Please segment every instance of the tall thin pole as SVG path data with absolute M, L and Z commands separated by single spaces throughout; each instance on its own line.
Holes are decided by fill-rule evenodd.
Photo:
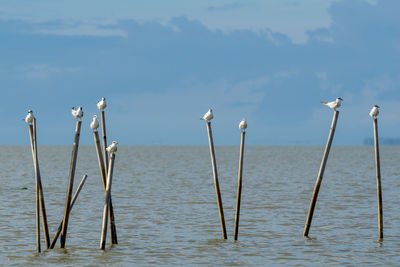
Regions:
M 215 191 L 216 189 L 217 202 L 219 211 L 219 215 L 221 224 L 221 228 L 223 236 L 223 239 L 227 239 L 227 235 L 226 230 L 224 215 L 221 194 L 219 186 L 217 169 L 215 155 L 214 146 L 211 127 L 211 122 L 207 120 L 207 127 L 209 143 L 210 154 L 214 179 Z
M 33 130 L 34 146 L 36 163 L 36 168 L 38 180 L 39 188 L 39 200 L 42 218 L 42 223 L 46 248 L 48 249 L 50 245 L 50 239 L 48 227 L 47 216 L 45 205 L 44 194 L 41 179 L 39 164 L 38 159 L 37 139 L 36 128 L 37 130 L 36 123 L 36 118 L 34 118 L 33 121 Z
M 101 124 L 102 130 L 103 148 L 104 161 L 105 167 L 106 172 L 107 174 L 108 166 L 108 153 L 106 149 L 107 147 L 106 127 L 105 120 L 105 111 L 103 110 L 101 110 Z
M 37 167 L 35 154 L 34 149 L 35 151 L 35 143 L 33 137 L 34 136 L 33 131 L 33 127 L 30 123 L 28 126 L 30 138 L 31 149 L 35 174 L 35 181 L 36 189 L 35 193 L 36 199 L 36 206 L 35 204 L 36 210 L 36 232 L 37 248 L 37 252 L 39 253 L 41 252 L 40 235 L 40 217 L 39 190 L 40 192 L 39 185 L 37 171 Z
M 84 175 L 73 196 L 72 199 L 70 207 L 71 211 L 73 207 L 79 194 L 81 190 L 82 189 L 87 177 L 87 175 Z M 63 221 L 63 219 L 60 223 L 56 233 L 55 234 L 53 238 L 52 242 L 50 246 L 50 250 L 54 248 L 60 234 L 62 229 Z
M 234 236 L 235 242 L 238 238 L 239 225 L 240 209 L 241 200 L 242 182 L 243 162 L 244 149 L 245 135 L 245 131 L 241 131 L 241 137 L 240 152 L 239 157 L 238 178 L 238 187 L 237 194 L 236 211 L 235 215 Z
M 303 236 L 308 237 L 309 229 L 310 229 L 313 215 L 317 199 L 324 172 L 328 158 L 332 142 L 334 135 L 337 122 L 339 114 L 339 111 L 335 110 L 334 113 L 331 126 L 330 131 L 325 149 L 317 178 L 314 189 L 307 217 L 303 234 Z
M 98 131 L 93 131 L 94 139 L 96 147 L 97 156 L 99 164 L 100 171 L 103 184 L 103 188 L 105 193 L 106 193 L 106 189 L 107 181 L 106 182 L 107 176 L 101 149 L 99 136 Z M 110 194 L 109 214 L 110 218 L 110 223 L 111 243 L 114 244 L 118 244 L 117 237 L 117 235 L 115 223 L 114 214 L 111 195 Z
M 378 127 L 378 122 L 377 118 L 373 118 L 374 134 L 375 154 L 376 175 L 377 181 L 377 191 L 378 211 L 378 218 L 379 236 L 379 240 L 383 240 L 383 217 L 382 196 L 381 180 L 380 165 L 380 159 L 379 148 Z
M 62 229 L 60 241 L 60 248 L 65 248 L 66 237 L 67 233 L 68 223 L 71 206 L 71 201 L 74 179 L 76 165 L 79 143 L 80 133 L 82 121 L 77 121 L 76 124 L 75 135 L 72 153 L 69 176 L 69 183 L 66 200 L 65 205 L 65 211 L 64 213 Z
M 100 248 L 103 250 L 105 249 L 106 238 L 107 230 L 107 224 L 108 214 L 111 196 L 111 192 L 112 180 L 113 170 L 115 157 L 115 153 L 111 153 L 110 156 L 109 168 L 108 173 L 106 191 L 104 208 L 103 213 L 102 233 L 101 234 Z

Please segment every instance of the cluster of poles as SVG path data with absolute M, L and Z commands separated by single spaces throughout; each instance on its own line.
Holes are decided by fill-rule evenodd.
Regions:
M 342 99 L 338 97 L 335 101 L 329 102 L 322 102 L 322 104 L 326 105 L 334 110 L 333 117 L 328 138 L 324 152 L 311 200 L 304 229 L 303 236 L 308 238 L 309 233 L 318 195 L 327 162 L 335 131 L 339 115 L 339 111 L 335 109 L 340 108 Z M 383 219 L 382 196 L 382 192 L 380 166 L 379 143 L 378 136 L 378 121 L 377 117 L 379 113 L 379 106 L 375 105 L 371 110 L 369 114 L 373 119 L 374 140 L 375 158 L 376 171 L 377 189 L 378 215 L 378 219 L 379 241 L 383 240 Z M 208 135 L 212 169 L 217 200 L 220 221 L 223 239 L 227 239 L 226 229 L 221 194 L 219 184 L 212 133 L 211 126 L 211 119 L 214 119 L 211 108 L 201 119 L 206 121 Z M 244 118 L 239 125 L 239 129 L 241 129 L 241 139 L 239 156 L 238 179 L 238 183 L 234 230 L 234 240 L 237 241 L 238 237 L 240 209 L 242 187 L 243 159 L 245 134 L 245 130 L 247 127 L 247 123 Z
M 60 236 L 60 248 L 65 248 L 70 213 L 87 178 L 87 174 L 83 176 L 74 194 L 72 195 L 74 185 L 74 181 L 78 152 L 83 113 L 81 106 L 77 109 L 72 108 L 72 114 L 76 119 L 75 133 L 69 173 L 67 193 L 63 218 L 51 242 L 49 232 L 45 205 L 43 187 L 42 187 L 37 148 L 37 136 L 36 132 L 37 126 L 37 120 L 30 109 L 25 119 L 28 124 L 32 156 L 35 175 L 35 180 L 36 188 L 35 192 L 36 204 L 36 230 L 37 252 L 41 253 L 40 214 L 42 219 L 42 225 L 46 249 L 53 249 Z M 101 232 L 100 249 L 105 250 L 108 221 L 109 220 L 111 244 L 118 244 L 111 194 L 111 190 L 113 171 L 115 159 L 115 153 L 117 149 L 115 140 L 110 146 L 107 146 L 105 111 L 106 106 L 105 99 L 103 98 L 97 105 L 101 114 L 101 125 L 103 146 L 101 146 L 99 134 L 97 130 L 99 126 L 96 114 L 93 119 L 90 125 L 93 130 L 94 139 L 101 177 L 105 195 L 105 199 Z

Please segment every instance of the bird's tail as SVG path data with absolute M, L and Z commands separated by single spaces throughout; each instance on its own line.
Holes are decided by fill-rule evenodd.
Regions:
M 204 120 L 204 118 L 200 118 L 200 120 Z
M 323 101 L 320 102 L 325 105 L 327 104 L 327 102 Z

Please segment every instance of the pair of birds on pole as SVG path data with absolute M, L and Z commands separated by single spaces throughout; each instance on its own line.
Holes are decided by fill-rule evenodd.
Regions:
M 330 102 L 321 101 L 321 103 L 327 106 L 336 111 L 336 107 L 337 108 L 341 107 L 341 102 L 344 100 L 340 97 L 335 100 Z M 370 111 L 369 114 L 372 118 L 377 118 L 377 117 L 379 114 L 379 109 L 380 107 L 378 105 L 374 105 Z
M 212 120 L 210 119 L 213 119 L 213 116 L 212 109 L 209 109 L 203 116 L 201 119 L 202 120 L 204 120 L 208 122 Z M 247 128 L 247 121 L 244 117 L 241 122 L 240 122 L 238 127 L 243 131 Z

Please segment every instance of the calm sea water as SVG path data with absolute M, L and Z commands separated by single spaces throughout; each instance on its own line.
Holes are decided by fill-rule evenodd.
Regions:
M 87 146 L 80 147 L 75 182 L 75 187 L 84 173 L 88 175 L 88 179 L 71 213 L 65 250 L 59 248 L 36 254 L 34 176 L 30 148 L 22 146 L 1 146 L 0 179 L 0 263 L 14 265 L 115 265 L 119 266 L 136 265 L 263 265 L 314 265 L 329 264 L 392 265 L 400 263 L 400 147 L 381 147 L 384 222 L 384 242 L 378 243 L 376 184 L 373 151 L 373 147 L 333 147 L 330 156 L 321 189 L 310 233 L 311 240 L 303 238 L 302 233 L 311 196 L 324 147 L 245 147 L 241 217 L 238 243 L 233 241 L 233 231 L 237 181 L 238 147 L 216 147 L 216 155 L 228 234 L 228 240 L 222 241 L 208 147 L 151 147 L 121 146 L 117 152 L 112 190 L 119 244 L 100 252 L 99 247 L 104 196 L 94 148 Z M 50 231 L 54 233 L 63 215 L 71 148 L 63 146 L 43 146 L 38 149 Z

